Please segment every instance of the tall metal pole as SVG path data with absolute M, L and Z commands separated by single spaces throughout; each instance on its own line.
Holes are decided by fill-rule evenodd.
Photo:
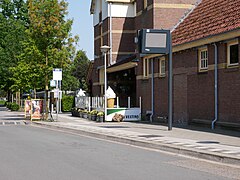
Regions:
M 110 2 L 109 5 L 110 20 L 109 24 L 110 28 L 110 36 L 109 34 L 110 38 L 109 36 L 110 40 L 110 55 L 109 53 L 110 59 L 110 65 L 112 65 L 113 64 L 112 59 L 112 2 Z
M 107 89 L 107 69 L 106 54 L 108 52 L 104 52 L 104 97 L 105 95 L 104 99 L 105 103 L 104 104 L 105 108 L 104 106 L 105 112 L 104 111 L 105 114 L 105 122 L 107 119 L 107 99 L 106 95 Z
M 153 122 L 154 110 L 154 60 L 152 57 L 151 62 L 151 71 L 152 75 L 151 80 L 151 87 L 152 85 L 151 92 L 152 90 L 151 94 L 152 112 L 150 118 L 150 122 L 152 123 Z
M 56 85 L 57 89 L 56 87 L 57 95 L 56 111 L 56 120 L 58 121 L 59 105 L 59 88 L 58 79 L 57 82 L 57 87 Z
M 168 78 L 169 76 L 168 89 L 169 92 L 168 97 L 168 106 L 169 104 L 168 111 L 168 129 L 169 131 L 172 130 L 172 95 L 173 91 L 172 86 L 173 77 L 172 68 L 172 41 L 171 32 L 170 34 L 169 51 L 168 69 Z
M 104 55 L 104 95 L 105 95 L 104 100 L 105 104 L 104 102 L 105 121 L 107 118 L 107 99 L 106 95 L 107 89 L 107 55 L 106 57 L 107 52 L 111 49 L 109 46 L 105 45 L 103 46 L 101 46 L 101 51 Z
M 61 111 L 62 107 L 62 101 L 61 103 L 62 97 L 61 84 L 61 79 L 59 82 L 59 113 L 62 113 L 62 109 Z

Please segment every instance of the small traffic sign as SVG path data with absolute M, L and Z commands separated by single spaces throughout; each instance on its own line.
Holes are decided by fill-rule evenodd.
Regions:
M 54 68 L 56 69 L 53 69 L 53 80 L 61 81 L 62 79 L 62 69 L 58 68 Z

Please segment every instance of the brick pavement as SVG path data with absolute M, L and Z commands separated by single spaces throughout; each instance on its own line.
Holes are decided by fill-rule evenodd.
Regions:
M 122 142 L 133 145 L 162 150 L 170 152 L 182 154 L 204 159 L 233 164 L 240 166 L 240 132 L 234 131 L 215 130 L 213 131 L 209 130 L 209 132 L 203 131 L 179 128 L 174 127 L 172 131 L 168 131 L 166 126 L 158 125 L 128 122 L 123 122 L 119 123 L 109 122 L 100 123 L 76 117 L 73 117 L 69 114 L 58 114 L 58 122 L 33 122 L 37 125 L 44 125 L 53 128 L 60 128 L 71 131 L 77 132 L 96 137 Z

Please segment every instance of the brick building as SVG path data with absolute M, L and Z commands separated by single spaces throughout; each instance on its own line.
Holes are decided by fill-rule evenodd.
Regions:
M 91 11 L 94 21 L 94 63 L 91 70 L 92 94 L 95 96 L 104 94 L 103 90 L 104 80 L 103 57 L 100 51 L 101 45 L 107 45 L 112 48 L 107 57 L 108 61 L 108 83 L 115 91 L 122 101 L 122 106 L 126 106 L 126 97 L 129 96 L 133 99 L 132 105 L 138 105 L 138 96 L 142 96 L 142 102 L 143 116 L 147 111 L 151 111 L 151 87 L 152 83 L 151 78 L 152 74 L 150 66 L 152 60 L 154 64 L 154 121 L 163 121 L 168 114 L 168 78 L 167 74 L 168 70 L 168 61 L 167 57 L 155 55 L 151 56 L 146 56 L 138 54 L 135 40 L 138 30 L 145 28 L 154 29 L 170 29 L 172 33 L 173 47 L 173 117 L 174 123 L 184 124 L 197 120 L 211 123 L 216 117 L 219 124 L 240 124 L 240 95 L 237 90 L 240 86 L 239 59 L 240 17 L 240 0 L 154 0 L 92 0 L 91 7 Z

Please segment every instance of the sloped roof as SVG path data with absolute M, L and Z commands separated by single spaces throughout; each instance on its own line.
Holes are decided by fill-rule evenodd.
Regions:
M 172 39 L 173 45 L 178 45 L 193 41 L 215 35 L 234 30 L 240 28 L 240 0 L 202 0 L 202 2 L 186 17 L 182 23 L 181 22 L 172 33 Z

